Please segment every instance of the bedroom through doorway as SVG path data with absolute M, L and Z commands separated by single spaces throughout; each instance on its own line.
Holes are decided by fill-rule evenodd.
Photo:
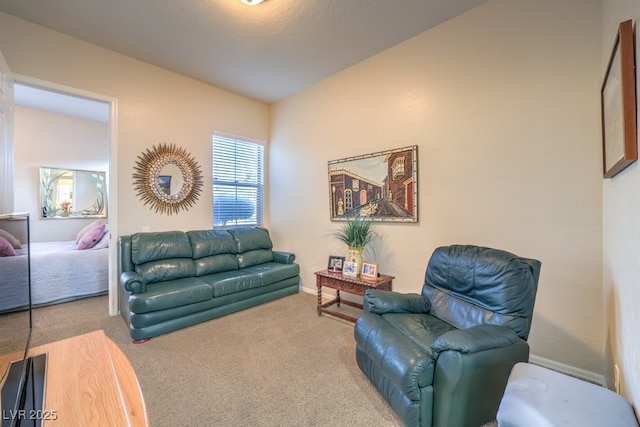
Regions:
M 109 97 L 26 77 L 15 76 L 14 95 L 14 187 L 15 211 L 31 212 L 31 240 L 46 248 L 57 242 L 73 245 L 90 226 L 98 221 L 104 224 L 105 236 L 92 252 L 79 250 L 76 254 L 80 267 L 91 273 L 91 286 L 74 288 L 64 274 L 55 274 L 60 287 L 60 298 L 56 299 L 55 295 L 43 297 L 42 305 L 85 297 L 109 292 L 109 314 L 117 315 L 117 244 L 114 173 L 115 147 L 115 122 L 116 100 Z M 57 214 L 48 219 L 42 196 L 43 168 L 71 170 L 75 173 L 93 177 L 102 174 L 102 182 L 96 182 L 96 187 L 103 193 L 104 213 L 99 213 L 100 204 L 91 205 L 88 209 L 83 206 L 69 206 L 56 200 L 56 208 L 68 208 L 68 213 Z M 74 185 L 68 192 L 59 196 L 80 202 L 81 187 Z M 43 266 L 36 266 L 38 258 L 34 258 L 34 271 L 38 274 L 48 274 Z M 63 191 L 65 186 L 56 186 L 57 190 Z M 32 281 L 39 279 L 32 272 Z M 98 252 L 105 253 L 99 257 Z

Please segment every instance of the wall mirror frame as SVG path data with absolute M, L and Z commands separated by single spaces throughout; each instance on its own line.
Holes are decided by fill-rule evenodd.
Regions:
M 107 216 L 106 177 L 106 172 L 46 167 L 39 167 L 40 185 L 40 217 L 44 219 L 100 218 Z
M 187 210 L 196 203 L 202 190 L 203 176 L 201 168 L 197 161 L 184 149 L 173 144 L 163 143 L 148 149 L 139 156 L 134 167 L 134 188 L 138 197 L 143 201 L 144 205 L 148 205 L 158 213 L 169 214 L 176 214 L 181 210 Z

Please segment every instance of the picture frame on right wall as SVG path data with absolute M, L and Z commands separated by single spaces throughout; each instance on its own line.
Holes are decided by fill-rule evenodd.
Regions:
M 601 90 L 602 137 L 603 151 L 603 178 L 612 178 L 638 159 L 637 141 L 635 65 L 633 25 L 630 19 L 619 24 L 618 31 Z

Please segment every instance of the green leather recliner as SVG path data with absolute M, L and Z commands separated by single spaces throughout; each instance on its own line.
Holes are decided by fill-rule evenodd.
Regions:
M 529 360 L 529 346 L 526 341 L 530 330 L 541 264 L 536 260 L 520 257 L 502 250 L 468 245 L 453 245 L 436 249 L 429 261 L 421 294 L 405 294 L 376 290 L 366 291 L 364 298 L 364 313 L 355 324 L 356 360 L 360 368 L 407 426 L 433 426 L 444 427 L 467 426 L 478 427 L 494 419 L 512 367 L 518 362 Z

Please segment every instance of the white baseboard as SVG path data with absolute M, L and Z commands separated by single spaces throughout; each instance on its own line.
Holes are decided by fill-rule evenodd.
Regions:
M 606 387 L 606 383 L 604 375 L 582 369 L 569 365 L 534 355 L 530 355 L 530 363 L 554 370 L 595 384 Z
M 336 291 L 331 288 L 323 287 L 322 290 L 323 300 L 334 298 L 336 295 Z M 317 295 L 317 288 L 309 288 L 301 286 L 298 291 L 318 296 Z M 347 293 L 343 292 L 341 295 L 342 299 L 355 299 L 359 298 L 360 304 L 362 301 L 362 297 L 358 297 L 354 295 Z
M 305 293 L 313 294 L 317 294 L 317 289 L 313 289 L 301 286 L 299 290 Z

